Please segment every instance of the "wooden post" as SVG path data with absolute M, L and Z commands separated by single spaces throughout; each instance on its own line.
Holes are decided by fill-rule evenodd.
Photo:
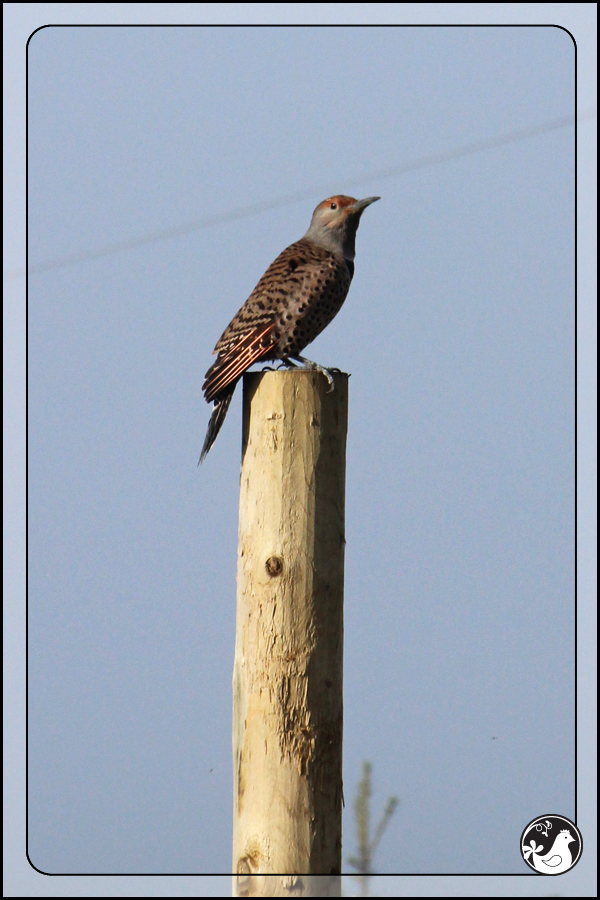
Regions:
M 348 375 L 335 374 L 335 390 L 329 393 L 327 379 L 317 371 L 297 370 L 244 375 L 243 450 L 240 499 L 236 639 L 233 684 L 234 821 L 233 838 L 234 896 L 341 896 L 343 583 L 345 482 Z

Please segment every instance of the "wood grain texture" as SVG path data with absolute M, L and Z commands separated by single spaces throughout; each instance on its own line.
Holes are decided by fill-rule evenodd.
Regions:
M 244 376 L 243 460 L 241 473 L 236 642 L 233 683 L 234 817 L 233 857 L 235 890 L 239 896 L 261 896 L 258 875 L 338 875 L 341 871 L 343 603 L 345 456 L 347 422 L 348 376 L 336 374 L 334 392 L 327 393 L 328 383 L 321 373 L 300 370 L 252 374 Z M 318 886 L 319 896 L 340 896 L 338 877 Z M 301 891 L 310 897 L 311 879 L 292 887 L 281 884 L 281 897 Z

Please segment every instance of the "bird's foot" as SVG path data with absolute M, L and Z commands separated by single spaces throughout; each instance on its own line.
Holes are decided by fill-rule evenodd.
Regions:
M 298 368 L 296 364 L 289 359 L 284 359 L 279 362 L 278 369 L 284 368 L 289 369 L 294 369 Z
M 261 372 L 263 372 L 276 371 L 270 366 L 264 366 L 261 370 Z
M 307 369 L 320 372 L 326 377 L 329 385 L 328 393 L 332 392 L 335 386 L 334 382 L 333 373 L 339 372 L 339 369 L 324 367 L 317 363 L 300 356 L 295 356 L 294 359 L 303 364 Z

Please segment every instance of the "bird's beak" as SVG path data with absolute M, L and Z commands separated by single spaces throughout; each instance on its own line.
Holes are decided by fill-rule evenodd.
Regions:
M 353 213 L 361 212 L 368 206 L 381 198 L 377 196 L 373 196 L 362 200 L 357 201 L 353 204 L 347 208 L 347 211 Z

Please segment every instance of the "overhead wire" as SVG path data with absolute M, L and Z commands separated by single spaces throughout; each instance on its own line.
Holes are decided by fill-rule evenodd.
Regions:
M 170 239 L 253 216 L 319 196 L 331 190 L 331 183 L 327 186 L 314 186 L 308 189 L 283 195 L 277 198 L 237 208 L 170 228 L 152 232 L 127 240 L 106 244 L 93 250 L 82 251 L 35 264 L 30 264 L 28 268 L 5 273 L 4 281 L 30 274 L 36 274 L 103 257 L 149 244 Z M 472 142 L 440 152 L 410 160 L 404 163 L 345 179 L 344 184 L 348 187 L 398 176 L 403 174 L 475 154 L 557 130 L 575 123 L 575 114 L 568 114 L 536 125 L 510 131 L 500 135 Z M 595 108 L 580 112 L 577 116 L 577 122 L 593 118 L 596 114 Z

